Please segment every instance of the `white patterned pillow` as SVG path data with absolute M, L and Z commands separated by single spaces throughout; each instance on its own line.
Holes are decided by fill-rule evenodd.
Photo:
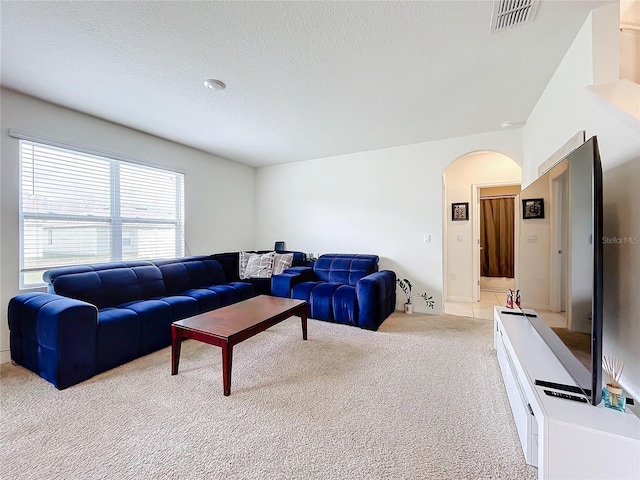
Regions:
M 286 254 L 282 254 L 276 253 L 274 258 L 274 262 L 273 275 L 277 275 L 281 274 L 285 270 L 291 267 L 293 260 L 293 253 Z
M 246 271 L 246 267 L 249 259 L 252 254 L 253 253 L 249 252 L 241 251 L 239 254 L 239 278 L 242 279 L 248 278 L 245 273 Z
M 246 268 L 244 273 L 246 278 L 269 278 L 272 276 L 275 252 L 271 252 L 260 255 L 261 254 L 251 254 L 247 262 Z

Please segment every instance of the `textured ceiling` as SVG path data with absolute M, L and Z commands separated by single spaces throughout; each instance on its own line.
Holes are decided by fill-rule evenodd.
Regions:
M 525 121 L 591 9 L 609 1 L 542 0 L 534 22 L 489 36 L 492 1 L 357 2 L 6 2 L 1 1 L 1 82 L 5 87 L 253 166 L 276 164 L 499 130 L 500 121 Z M 202 86 L 205 78 L 219 78 L 227 84 L 227 90 L 215 93 Z

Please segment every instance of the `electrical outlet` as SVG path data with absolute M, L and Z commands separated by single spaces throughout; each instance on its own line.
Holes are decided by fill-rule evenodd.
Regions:
M 431 234 L 425 234 L 424 233 L 423 238 L 424 243 L 431 243 Z

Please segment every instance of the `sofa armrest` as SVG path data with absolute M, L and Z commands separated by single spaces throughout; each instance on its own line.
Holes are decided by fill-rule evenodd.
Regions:
M 359 310 L 358 323 L 359 327 L 371 330 L 377 330 L 381 323 L 395 310 L 396 298 L 396 276 L 395 272 L 388 270 L 383 270 L 366 276 L 359 280 L 356 285 L 356 292 Z
M 88 303 L 50 293 L 26 293 L 12 298 L 9 303 L 8 311 L 11 357 L 14 362 L 24 366 L 47 380 L 59 389 L 63 389 L 87 379 L 95 375 L 96 369 L 97 307 Z
M 291 297 L 291 292 L 294 286 L 300 283 L 308 281 L 312 281 L 316 279 L 314 272 L 312 267 L 307 267 L 299 266 L 287 269 L 281 274 L 273 276 L 271 279 L 271 294 L 278 297 L 289 298 Z

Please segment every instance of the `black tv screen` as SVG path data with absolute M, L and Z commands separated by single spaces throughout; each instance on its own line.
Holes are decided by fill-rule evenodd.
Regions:
M 593 405 L 600 403 L 602 394 L 602 324 L 603 318 L 602 297 L 603 209 L 602 170 L 597 140 L 593 136 L 524 189 L 520 195 L 522 207 L 519 223 L 519 249 L 518 284 L 522 297 L 523 307 L 535 309 L 538 315 L 527 315 L 532 324 L 554 352 L 576 383 Z

